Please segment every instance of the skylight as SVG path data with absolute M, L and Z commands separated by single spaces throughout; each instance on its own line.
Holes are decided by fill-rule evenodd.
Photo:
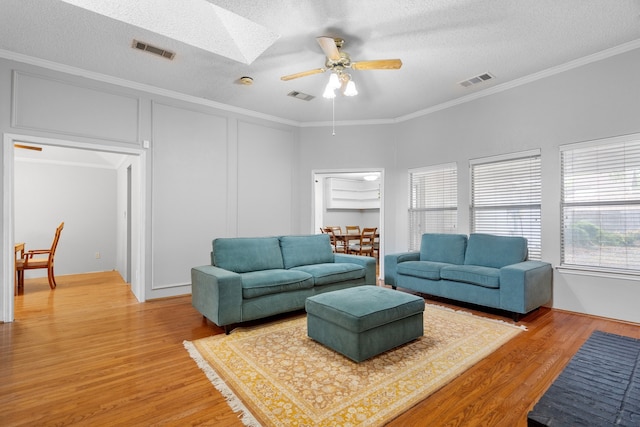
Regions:
M 106 2 L 102 0 L 61 0 L 67 3 L 138 27 L 245 64 L 250 64 L 278 39 L 279 35 L 256 23 L 204 0 L 135 0 L 118 0 Z

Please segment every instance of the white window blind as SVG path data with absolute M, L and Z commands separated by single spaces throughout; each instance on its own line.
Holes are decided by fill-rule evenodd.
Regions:
M 457 167 L 455 163 L 450 163 L 426 168 L 409 170 L 410 192 L 409 223 L 410 240 L 409 245 L 409 250 L 419 250 L 422 233 L 454 233 L 457 228 Z
M 540 151 L 537 150 L 493 159 L 479 159 L 471 162 L 471 232 L 511 236 L 522 236 L 528 240 L 529 259 L 536 260 L 541 259 L 541 164 Z
M 634 140 L 630 138 L 614 138 L 596 143 L 561 147 L 561 203 L 562 213 L 561 260 L 563 265 L 636 272 L 640 271 L 640 137 Z

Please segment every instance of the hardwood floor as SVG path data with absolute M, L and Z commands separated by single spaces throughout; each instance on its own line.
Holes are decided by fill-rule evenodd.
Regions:
M 241 422 L 185 351 L 181 342 L 220 333 L 222 329 L 203 321 L 202 316 L 192 307 L 188 296 L 138 303 L 117 273 L 103 273 L 58 277 L 58 288 L 51 292 L 45 278 L 26 280 L 24 294 L 15 298 L 16 322 L 0 325 L 0 426 L 75 425 L 108 426 L 191 425 L 242 426 Z M 389 424 L 393 426 L 526 426 L 526 415 L 584 341 L 595 329 L 640 338 L 640 325 L 620 322 L 543 308 L 520 320 L 529 329 L 470 369 L 464 374 Z M 508 317 L 462 308 L 480 315 L 509 321 Z

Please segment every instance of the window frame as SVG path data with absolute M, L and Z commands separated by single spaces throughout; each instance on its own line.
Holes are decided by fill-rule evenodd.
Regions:
M 508 236 L 525 236 L 528 240 L 529 260 L 542 260 L 542 162 L 541 149 L 534 149 L 518 152 L 469 160 L 469 228 L 472 233 L 484 233 Z M 538 190 L 537 195 L 537 202 L 532 200 L 527 203 L 507 203 L 491 205 L 483 205 L 477 206 L 475 195 L 478 191 L 476 187 L 476 168 L 483 166 L 495 165 L 521 161 L 533 158 L 537 164 L 537 182 L 535 186 Z M 497 233 L 494 229 L 488 230 L 478 229 L 477 225 L 480 221 L 476 217 L 476 212 L 490 212 L 507 211 L 517 209 L 525 211 L 537 211 L 537 221 L 531 221 L 525 227 L 520 233 L 514 233 L 512 229 Z M 501 225 L 498 221 L 495 225 Z M 530 217 L 535 219 L 536 215 Z M 524 232 L 529 232 L 528 236 Z
M 566 253 L 567 247 L 566 243 L 567 239 L 566 208 L 575 208 L 580 207 L 597 209 L 598 214 L 607 210 L 596 208 L 629 207 L 636 207 L 640 210 L 640 196 L 634 201 L 608 198 L 589 202 L 585 201 L 578 201 L 566 202 L 565 187 L 565 180 L 566 170 L 564 157 L 566 153 L 594 149 L 614 150 L 622 145 L 635 145 L 635 149 L 640 153 L 640 133 L 626 135 L 561 145 L 559 149 L 559 178 L 560 192 L 559 196 L 560 236 L 560 246 L 559 250 L 560 260 L 559 269 L 578 272 L 582 272 L 586 274 L 609 275 L 613 277 L 628 278 L 635 280 L 640 276 L 640 268 L 624 268 L 608 264 L 590 265 L 577 262 L 568 262 Z M 607 187 L 606 193 L 612 194 L 612 187 Z M 603 252 L 603 245 L 601 240 L 598 251 Z M 617 190 L 623 190 L 625 185 L 621 185 Z M 627 168 L 623 168 L 621 173 L 627 172 Z M 611 157 L 613 153 L 609 152 L 607 156 Z
M 455 233 L 458 229 L 458 167 L 457 162 L 450 162 L 417 168 L 408 169 L 408 187 L 409 191 L 408 204 L 408 246 L 410 251 L 416 251 L 420 250 L 421 234 L 432 232 L 447 233 Z M 441 195 L 442 205 L 430 206 L 414 207 L 415 197 L 416 191 L 414 191 L 414 174 L 427 174 L 432 171 L 434 175 L 439 173 L 443 174 L 443 184 L 441 190 L 448 194 Z M 442 213 L 443 226 L 430 228 L 424 227 L 417 229 L 414 225 L 415 214 L 428 212 L 437 213 Z M 454 213 L 455 219 L 452 221 L 446 221 L 446 212 Z M 448 173 L 453 173 L 453 179 L 446 179 L 445 183 L 444 174 Z M 455 204 L 446 204 L 446 200 L 453 200 Z M 446 184 L 454 184 L 447 186 Z

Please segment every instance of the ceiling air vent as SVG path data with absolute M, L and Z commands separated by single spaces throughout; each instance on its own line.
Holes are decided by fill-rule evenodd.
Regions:
M 480 75 L 472 77 L 472 78 L 459 82 L 459 86 L 460 85 L 464 87 L 468 87 L 496 78 L 491 74 L 487 72 Z
M 291 91 L 286 95 L 292 97 L 306 101 L 309 101 L 315 98 L 314 96 L 300 92 L 296 91 Z
M 134 39 L 133 42 L 132 47 L 137 49 L 161 56 L 170 60 L 174 59 L 175 53 L 146 43 L 138 41 Z

